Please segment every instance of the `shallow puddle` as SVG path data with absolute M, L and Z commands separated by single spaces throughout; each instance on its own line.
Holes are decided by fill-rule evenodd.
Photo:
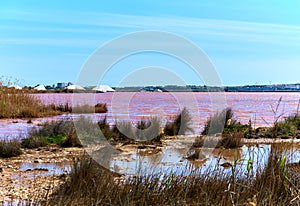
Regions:
M 110 169 L 122 174 L 133 175 L 151 175 L 162 174 L 189 175 L 193 173 L 198 174 L 207 174 L 213 171 L 218 171 L 226 175 L 226 174 L 231 175 L 232 172 L 231 167 L 226 163 L 229 163 L 235 167 L 236 174 L 241 177 L 245 177 L 248 175 L 255 175 L 257 171 L 264 168 L 267 163 L 271 148 L 270 144 L 251 146 L 244 146 L 238 149 L 215 149 L 201 148 L 198 150 L 199 154 L 199 159 L 193 160 L 188 160 L 186 157 L 189 147 L 176 147 L 177 143 L 173 147 L 171 143 L 163 148 L 162 147 L 160 152 L 153 154 L 145 155 L 138 150 L 136 151 L 122 153 L 113 159 L 110 164 Z M 286 150 L 282 155 L 286 155 L 286 163 L 298 162 L 300 159 L 300 151 L 296 148 L 291 148 Z M 248 169 L 251 163 L 252 170 Z
M 71 167 L 70 163 L 66 162 L 60 163 L 37 163 L 23 162 L 25 163 L 21 163 L 20 170 L 24 172 L 26 172 L 26 179 L 34 179 L 35 177 L 42 176 L 57 175 L 66 174 L 70 172 L 71 171 Z M 19 177 L 22 178 L 24 177 Z

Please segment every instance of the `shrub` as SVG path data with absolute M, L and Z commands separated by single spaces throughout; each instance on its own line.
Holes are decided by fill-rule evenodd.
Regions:
M 46 140 L 47 144 L 52 144 L 61 145 L 64 138 L 66 138 L 61 134 L 57 134 L 59 135 L 50 135 Z
M 20 142 L 16 140 L 1 140 L 0 143 L 0 157 L 7 158 L 21 155 L 22 154 Z
M 174 119 L 166 123 L 166 124 L 164 128 L 164 134 L 170 136 L 180 135 L 184 135 L 187 131 L 193 132 L 193 130 L 191 126 L 190 127 L 191 117 L 189 112 L 186 107 L 179 113 L 181 114 L 176 115 Z
M 60 105 L 50 104 L 49 106 L 51 109 L 62 112 L 72 112 L 72 107 L 67 103 L 65 104 L 58 104 Z
M 272 137 L 274 138 L 278 137 L 285 138 L 293 138 L 295 137 L 299 138 L 300 136 L 300 117 L 298 114 L 294 114 L 287 117 L 282 121 L 275 122 L 273 127 L 270 128 L 270 132 L 272 133 Z

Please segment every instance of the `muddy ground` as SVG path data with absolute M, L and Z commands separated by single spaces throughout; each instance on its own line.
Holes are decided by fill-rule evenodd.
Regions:
M 21 156 L 10 158 L 0 158 L 0 204 L 16 201 L 33 201 L 37 199 L 43 199 L 53 193 L 57 187 L 68 179 L 68 174 L 74 162 L 85 154 L 85 150 L 82 148 L 63 148 L 56 146 L 50 146 L 36 149 L 22 149 L 23 153 Z M 164 140 L 162 145 L 149 145 L 144 148 L 139 148 L 139 155 L 146 156 L 161 153 L 162 147 L 174 146 L 178 148 L 186 148 L 182 153 L 182 157 L 188 150 L 187 145 L 191 146 L 194 138 L 185 136 L 179 137 L 169 137 Z M 293 140 L 256 139 L 243 140 L 245 144 L 265 144 L 289 142 L 293 142 Z M 122 151 L 124 159 L 129 154 L 137 151 L 139 145 L 122 145 L 120 144 L 115 147 Z M 230 150 L 219 150 L 212 151 L 212 154 L 224 156 L 229 162 L 233 160 L 232 151 Z M 295 143 L 299 145 L 300 140 L 295 140 Z M 200 163 L 202 164 L 206 162 L 205 161 Z
M 62 148 L 55 146 L 50 146 L 36 149 L 23 149 L 23 153 L 21 156 L 10 158 L 0 158 L 0 205 L 6 202 L 20 200 L 32 200 L 44 197 L 48 194 L 49 195 L 54 191 L 57 186 L 67 180 L 69 172 L 74 161 L 85 153 L 82 148 Z

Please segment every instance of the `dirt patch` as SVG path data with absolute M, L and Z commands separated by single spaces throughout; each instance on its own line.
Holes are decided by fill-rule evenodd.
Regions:
M 50 146 L 37 149 L 22 149 L 23 153 L 22 156 L 10 158 L 1 158 L 0 161 L 0 204 L 7 202 L 16 201 L 18 202 L 19 200 L 33 202 L 38 199 L 45 198 L 53 192 L 57 186 L 67 180 L 70 169 L 73 162 L 84 154 L 84 150 L 81 148 L 62 148 L 55 146 Z

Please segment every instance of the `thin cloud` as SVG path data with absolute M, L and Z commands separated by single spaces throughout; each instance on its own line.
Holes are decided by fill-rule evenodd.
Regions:
M 124 31 L 124 33 L 142 30 L 156 30 L 167 31 L 191 36 L 195 39 L 200 38 L 215 39 L 219 41 L 242 42 L 249 42 L 279 45 L 294 46 L 300 46 L 300 26 L 294 25 L 270 24 L 264 23 L 224 20 L 204 19 L 181 17 L 174 16 L 162 17 L 127 15 L 111 13 L 90 13 L 69 11 L 65 13 L 59 12 L 53 14 L 49 11 L 42 11 L 38 12 L 32 11 L 18 11 L 10 10 L 3 12 L 7 15 L 2 15 L 0 19 L 4 20 L 13 20 L 31 23 L 31 26 L 25 27 L 2 25 L 0 29 L 4 31 L 12 29 L 15 31 L 40 32 L 56 32 L 59 39 L 54 40 L 45 38 L 9 38 L 2 37 L 0 41 L 12 44 L 31 44 L 52 45 L 56 46 L 60 45 L 69 46 L 73 45 L 80 46 L 88 46 L 95 45 L 95 41 L 86 39 L 87 36 L 91 36 L 99 34 L 116 35 L 120 35 L 120 31 Z M 83 33 L 82 37 L 71 37 L 67 39 L 60 37 L 60 33 L 73 34 Z M 39 26 L 42 21 L 47 26 Z M 77 41 L 81 38 L 81 42 Z

